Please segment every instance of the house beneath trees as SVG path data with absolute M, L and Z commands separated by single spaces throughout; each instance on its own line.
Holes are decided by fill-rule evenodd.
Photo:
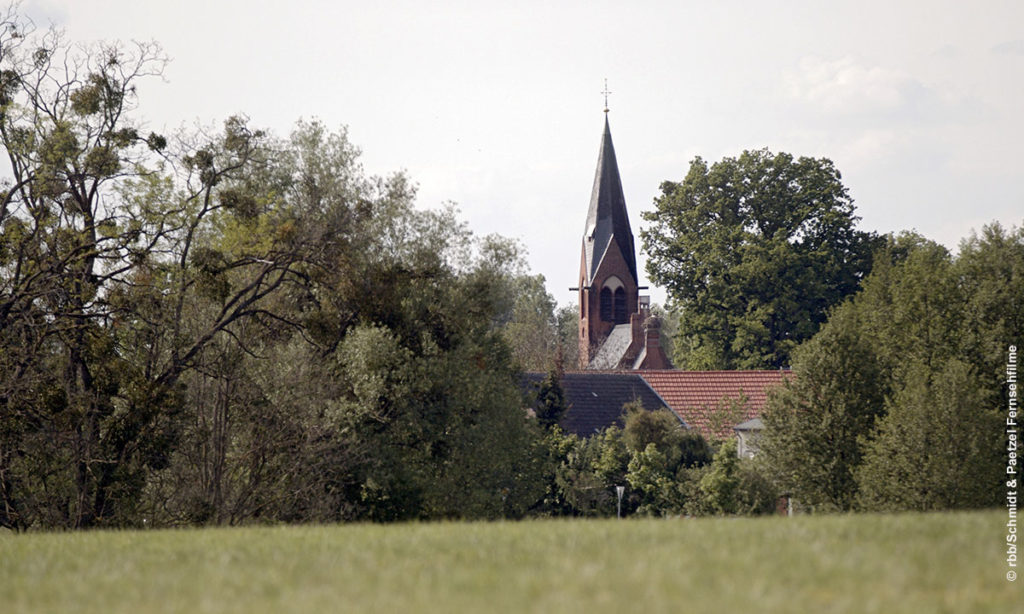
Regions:
M 791 373 L 787 371 L 688 371 L 668 370 L 611 371 L 577 371 L 564 373 L 560 380 L 568 409 L 559 422 L 564 431 L 586 438 L 611 426 L 623 427 L 624 405 L 637 402 L 646 410 L 667 409 L 674 413 L 684 428 L 695 430 L 710 441 L 737 437 L 741 456 L 750 457 L 756 452 L 756 440 L 763 428 L 760 418 L 766 406 L 768 389 L 780 385 Z M 524 377 L 534 395 L 546 373 L 529 373 Z

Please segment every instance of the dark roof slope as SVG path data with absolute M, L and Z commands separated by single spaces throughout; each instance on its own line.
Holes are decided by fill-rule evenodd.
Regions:
M 587 285 L 592 284 L 594 275 L 612 240 L 616 241 L 625 260 L 634 282 L 638 282 L 633 236 L 630 228 L 623 191 L 607 117 L 606 115 L 604 129 L 584 236 L 584 257 L 587 269 Z
M 633 340 L 631 324 L 627 323 L 615 326 L 601 345 L 596 355 L 587 366 L 587 370 L 613 370 L 619 367 L 631 345 Z
M 636 374 L 597 372 L 568 372 L 563 375 L 561 383 L 569 408 L 559 423 L 564 430 L 582 437 L 588 437 L 612 425 L 623 426 L 623 406 L 638 399 L 646 410 L 669 409 L 669 407 L 644 379 Z M 547 375 L 542 373 L 526 373 L 524 377 L 532 406 L 535 401 L 536 387 Z

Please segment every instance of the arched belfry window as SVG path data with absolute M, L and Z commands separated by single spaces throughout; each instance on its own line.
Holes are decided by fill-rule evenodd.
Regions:
M 626 303 L 626 295 L 623 287 L 618 287 L 614 293 L 614 322 L 618 324 L 628 323 L 629 319 Z
M 602 288 L 600 294 L 600 303 L 599 307 L 600 313 L 600 317 L 602 321 L 613 321 L 613 294 L 611 289 L 607 286 Z
M 628 315 L 626 307 L 626 296 L 624 287 L 622 281 L 617 277 L 613 275 L 603 281 L 600 293 L 600 299 L 599 303 L 601 320 L 607 322 L 612 322 L 619 324 L 628 322 Z

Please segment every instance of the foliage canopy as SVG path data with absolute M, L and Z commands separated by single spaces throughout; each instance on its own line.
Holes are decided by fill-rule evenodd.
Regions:
M 648 260 L 647 270 L 653 282 L 665 287 L 680 318 L 674 363 L 689 369 L 774 369 L 789 366 L 792 349 L 815 334 L 830 310 L 858 288 L 861 279 L 870 271 L 872 252 L 882 244 L 877 236 L 856 229 L 853 202 L 842 183 L 840 173 L 829 159 L 816 159 L 754 149 L 710 165 L 696 157 L 682 182 L 663 182 L 653 210 L 643 215 L 651 225 L 641 233 Z

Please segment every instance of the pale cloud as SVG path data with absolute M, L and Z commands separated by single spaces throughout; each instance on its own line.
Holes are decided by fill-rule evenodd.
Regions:
M 826 60 L 816 57 L 806 57 L 800 60 L 797 71 L 788 75 L 787 82 L 789 94 L 793 99 L 825 113 L 846 115 L 859 114 L 892 113 L 916 104 L 925 92 L 925 88 L 910 76 L 898 71 L 879 66 L 864 66 L 850 55 L 838 60 Z
M 847 142 L 839 146 L 837 157 L 852 167 L 861 168 L 876 164 L 888 158 L 896 156 L 898 152 L 902 154 L 910 145 L 908 135 L 904 132 L 886 129 L 865 131 Z
M 37 27 L 47 27 L 51 25 L 59 27 L 63 25 L 68 19 L 68 9 L 61 2 L 53 0 L 30 0 L 20 7 L 22 13 L 34 22 Z
M 957 46 L 950 44 L 946 44 L 935 50 L 931 55 L 934 58 L 945 60 L 953 60 L 962 57 L 963 51 Z
M 1010 55 L 1017 55 L 1024 56 L 1024 39 L 1018 39 L 1016 40 L 1008 41 L 995 45 L 992 49 L 993 52 L 997 54 Z

